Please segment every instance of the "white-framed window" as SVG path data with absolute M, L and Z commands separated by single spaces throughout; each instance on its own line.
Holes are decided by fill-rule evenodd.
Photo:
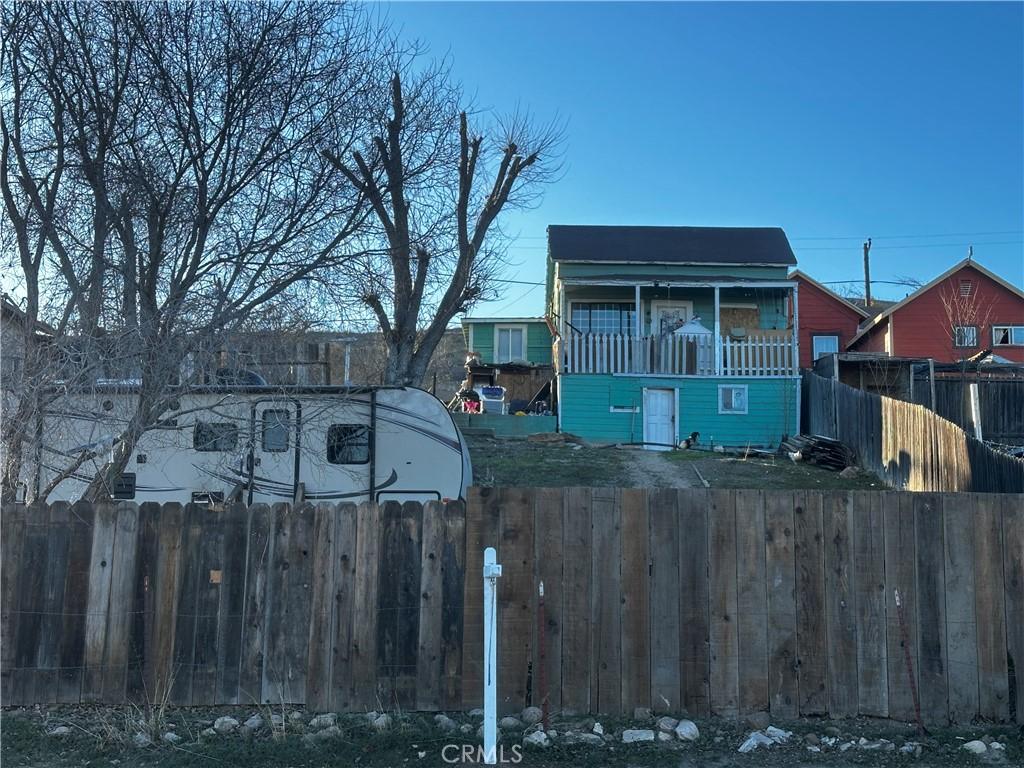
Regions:
M 521 361 L 526 361 L 526 339 L 527 331 L 526 326 L 518 325 L 497 325 L 495 331 L 496 336 L 495 355 L 495 362 L 499 363 Z
M 953 331 L 955 347 L 964 347 L 966 348 L 978 346 L 978 331 L 977 326 L 954 326 Z
M 993 327 L 993 346 L 1024 345 L 1024 325 L 998 325 Z
M 836 335 L 812 335 L 812 360 L 816 360 L 823 356 L 839 352 L 839 337 Z
M 722 384 L 718 386 L 718 410 L 719 414 L 748 414 L 748 389 L 747 385 Z
M 601 301 L 591 302 L 571 301 L 570 320 L 573 330 L 580 333 L 623 334 L 632 336 L 635 322 L 634 302 L 613 302 Z

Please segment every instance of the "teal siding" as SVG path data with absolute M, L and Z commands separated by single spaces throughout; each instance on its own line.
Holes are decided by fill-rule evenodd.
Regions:
M 701 433 L 701 443 L 731 446 L 777 446 L 783 434 L 793 434 L 797 429 L 797 379 L 776 378 L 716 377 L 687 378 L 597 375 L 566 375 L 558 377 L 562 430 L 589 440 L 608 442 L 642 441 L 643 437 L 643 388 L 678 389 L 678 431 L 681 438 L 695 431 Z M 748 387 L 748 414 L 718 414 L 718 384 L 740 384 Z M 637 413 L 609 412 L 612 406 L 637 407 Z
M 523 416 L 483 413 L 485 414 L 463 414 L 455 413 L 452 417 L 460 429 L 493 429 L 496 436 L 515 437 L 523 437 L 533 434 L 554 432 L 556 428 L 556 418 L 552 416 L 531 415 Z
M 552 338 L 546 322 L 542 320 L 538 320 L 527 323 L 508 323 L 512 325 L 525 325 L 527 330 L 526 347 L 527 362 L 533 365 L 552 365 Z M 485 323 L 466 323 L 467 331 L 467 344 L 469 340 L 469 333 L 468 328 L 472 327 L 472 351 L 478 352 L 482 363 L 495 363 L 495 326 L 503 323 L 483 322 Z

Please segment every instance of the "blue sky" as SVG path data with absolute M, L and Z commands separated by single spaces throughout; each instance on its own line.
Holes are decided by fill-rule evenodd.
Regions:
M 481 105 L 503 112 L 521 103 L 542 119 L 558 115 L 566 121 L 565 172 L 536 209 L 508 216 L 505 229 L 517 236 L 506 278 L 528 281 L 544 278 L 545 228 L 550 223 L 751 226 L 782 226 L 789 235 L 801 268 L 824 282 L 861 277 L 861 242 L 873 237 L 872 278 L 889 281 L 906 275 L 927 281 L 965 256 L 970 243 L 977 260 L 1018 285 L 1024 285 L 1024 10 L 1021 3 L 816 4 L 420 3 L 388 4 L 380 10 L 409 38 L 420 39 L 434 56 L 451 55 L 454 73 Z M 544 288 L 507 284 L 500 300 L 477 306 L 475 316 L 539 314 Z M 878 283 L 875 297 L 900 298 L 909 289 Z

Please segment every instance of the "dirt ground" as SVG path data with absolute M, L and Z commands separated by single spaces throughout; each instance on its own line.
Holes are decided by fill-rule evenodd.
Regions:
M 469 442 L 474 471 L 474 484 L 484 486 L 552 487 L 575 486 L 673 488 L 702 487 L 733 488 L 847 490 L 885 490 L 884 484 L 872 475 L 861 473 L 852 478 L 843 478 L 838 473 L 807 464 L 797 464 L 784 457 L 735 457 L 701 450 L 647 451 L 636 448 L 604 447 L 572 442 L 536 442 L 521 438 L 469 437 Z
M 133 712 L 121 708 L 64 708 L 11 710 L 0 716 L 0 756 L 5 767 L 30 768 L 84 766 L 107 768 L 135 766 L 213 766 L 257 768 L 368 766 L 372 768 L 451 765 L 449 759 L 477 743 L 473 733 L 444 735 L 429 714 L 394 714 L 394 726 L 383 733 L 375 732 L 364 715 L 340 715 L 335 730 L 325 735 L 311 726 L 308 712 L 295 721 L 286 713 L 284 731 L 276 736 L 267 728 L 248 734 L 198 735 L 219 716 L 230 715 L 242 722 L 256 712 L 239 708 L 212 710 L 171 710 L 161 726 L 180 735 L 179 743 L 134 745 Z M 898 766 L 921 768 L 992 766 L 1019 766 L 1024 759 L 1020 727 L 984 725 L 959 729 L 941 729 L 921 738 L 909 725 L 875 720 L 810 720 L 773 724 L 794 733 L 787 743 L 740 754 L 737 750 L 752 730 L 750 725 L 738 721 L 706 718 L 696 720 L 701 736 L 696 742 L 673 741 L 642 744 L 622 744 L 623 728 L 656 727 L 651 723 L 602 721 L 606 736 L 603 746 L 560 744 L 569 731 L 590 732 L 593 719 L 553 719 L 552 728 L 561 732 L 547 749 L 522 749 L 522 731 L 503 733 L 505 764 L 514 764 L 518 753 L 521 765 L 542 768 L 582 766 L 702 768 L 786 768 L 793 766 L 836 768 Z M 978 757 L 961 749 L 967 741 L 983 738 L 999 741 L 1003 746 Z M 480 717 L 452 714 L 456 722 L 475 732 Z M 67 736 L 47 735 L 60 726 L 71 729 Z M 883 750 L 857 744 L 880 744 L 880 738 L 889 742 Z M 818 753 L 807 748 L 816 741 L 820 744 Z M 824 745 L 835 737 L 837 746 Z M 909 742 L 910 752 L 900 751 Z M 844 751 L 837 745 L 851 743 Z

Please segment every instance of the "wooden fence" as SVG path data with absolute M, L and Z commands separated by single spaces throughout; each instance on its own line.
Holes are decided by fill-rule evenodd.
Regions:
M 3 509 L 2 703 L 109 702 L 167 698 L 176 705 L 302 703 L 315 710 L 455 710 L 479 707 L 482 687 L 482 549 L 494 544 L 505 573 L 499 581 L 499 703 L 504 712 L 540 701 L 536 584 L 544 580 L 548 695 L 554 712 L 631 713 L 636 705 L 674 713 L 734 715 L 769 710 L 775 717 L 868 715 L 910 720 L 913 709 L 903 645 L 908 647 L 925 717 L 929 722 L 1024 719 L 1019 690 L 1024 660 L 1024 497 L 1001 495 L 573 488 L 569 489 L 473 489 L 468 504 L 257 506 L 214 512 L 199 506 L 115 504 Z M 905 625 L 900 627 L 893 591 L 902 596 Z
M 802 419 L 803 431 L 840 440 L 853 450 L 861 466 L 877 474 L 892 487 L 900 490 L 923 491 L 1024 492 L 1024 461 L 996 451 L 970 436 L 962 429 L 923 406 L 867 392 L 806 371 L 803 375 Z
M 1008 444 L 1024 444 L 1024 379 L 999 380 L 969 376 L 964 379 L 956 378 L 939 378 L 934 381 L 936 399 L 935 412 L 971 433 L 974 427 L 969 402 L 968 388 L 973 384 L 977 389 L 978 406 L 982 436 L 986 440 Z

